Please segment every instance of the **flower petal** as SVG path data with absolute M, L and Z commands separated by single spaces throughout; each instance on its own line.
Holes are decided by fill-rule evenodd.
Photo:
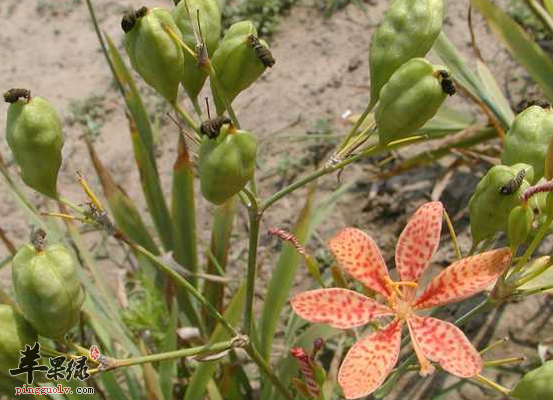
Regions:
M 465 378 L 472 377 L 479 374 L 483 367 L 483 362 L 480 355 L 462 331 L 453 324 L 434 318 L 413 315 L 408 318 L 408 324 L 412 338 L 417 344 L 425 357 L 432 361 L 436 362 L 445 370 L 450 373 L 459 377 Z
M 415 307 L 420 309 L 433 307 L 459 301 L 469 297 L 487 288 L 490 284 L 494 282 L 509 264 L 511 259 L 511 251 L 507 248 L 502 248 L 462 259 L 454 263 L 442 271 L 431 281 L 425 290 L 414 303 Z
M 412 216 L 401 234 L 397 244 L 395 257 L 396 265 L 402 281 L 408 281 L 417 282 L 439 245 L 442 224 L 443 210 L 443 206 L 441 202 L 429 202 L 422 205 Z
M 317 323 L 326 323 L 333 327 L 341 329 L 346 329 L 364 325 L 376 317 L 390 315 L 394 314 L 387 306 L 383 305 L 372 299 L 350 290 L 338 288 L 332 288 L 330 289 L 321 289 L 303 292 L 296 295 L 292 298 L 291 303 L 293 310 L 300 316 L 309 321 Z
M 339 234 L 329 241 L 329 247 L 337 261 L 338 267 L 366 286 L 388 298 L 391 293 L 388 284 L 390 278 L 385 263 L 378 247 L 371 237 L 360 230 L 353 228 L 344 228 Z
M 400 348 L 402 320 L 396 319 L 384 328 L 368 336 L 354 344 L 347 354 L 340 368 L 338 375 L 338 381 L 346 399 L 353 399 L 367 396 L 378 388 L 388 376 L 398 359 Z

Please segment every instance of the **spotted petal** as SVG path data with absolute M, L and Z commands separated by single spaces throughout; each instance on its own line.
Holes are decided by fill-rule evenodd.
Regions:
M 400 347 L 402 321 L 396 319 L 384 328 L 368 336 L 354 344 L 347 354 L 340 368 L 338 376 L 338 381 L 342 389 L 344 396 L 348 399 L 354 399 L 367 396 L 378 388 L 384 381 L 391 371 L 398 359 Z
M 396 265 L 402 281 L 408 281 L 417 282 L 420 276 L 426 268 L 430 260 L 437 249 L 439 244 L 442 224 L 443 210 L 443 206 L 441 202 L 430 202 L 422 205 L 412 216 L 401 234 L 397 244 L 395 257 Z
M 436 362 L 445 370 L 450 373 L 459 377 L 465 378 L 472 377 L 479 374 L 483 366 L 483 362 L 480 355 L 461 330 L 452 324 L 438 319 L 427 317 L 422 317 L 415 315 L 411 315 L 408 320 L 408 325 L 413 339 L 425 357 L 434 362 Z
M 382 316 L 392 315 L 394 313 L 388 307 L 381 304 L 372 299 L 350 290 L 338 288 L 321 289 L 303 292 L 298 294 L 292 298 L 291 303 L 293 310 L 300 316 L 309 321 L 317 323 L 326 323 L 333 327 L 341 329 L 346 329 L 364 325 L 375 318 Z
M 425 290 L 415 302 L 414 306 L 420 309 L 433 307 L 459 301 L 469 297 L 485 289 L 496 280 L 509 264 L 511 259 L 511 251 L 507 248 L 502 248 L 459 260 L 444 270 L 431 281 Z
M 388 298 L 391 293 L 388 284 L 390 278 L 385 263 L 378 247 L 371 237 L 360 230 L 353 228 L 346 228 L 329 241 L 329 247 L 337 261 L 338 267 L 366 286 Z

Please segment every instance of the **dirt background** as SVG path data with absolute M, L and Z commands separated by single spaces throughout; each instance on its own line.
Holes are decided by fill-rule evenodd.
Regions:
M 350 124 L 341 117 L 345 111 L 361 112 L 368 100 L 368 51 L 370 39 L 386 8 L 385 1 L 368 3 L 364 12 L 352 4 L 325 20 L 314 2 L 300 1 L 281 22 L 277 32 L 269 41 L 278 64 L 234 102 L 242 125 L 256 133 L 261 141 L 259 164 L 260 194 L 265 197 L 301 174 L 313 168 L 313 159 L 325 154 L 333 140 L 284 140 L 291 137 L 301 138 L 308 132 L 319 134 L 344 133 Z M 83 0 L 1 0 L 0 18 L 4 27 L 0 32 L 0 88 L 25 87 L 51 101 L 65 121 L 64 163 L 59 183 L 62 193 L 77 202 L 83 199 L 75 180 L 75 171 L 80 170 L 98 187 L 82 138 L 85 123 L 96 134 L 95 145 L 104 163 L 141 209 L 145 207 L 132 154 L 124 108 L 94 34 Z M 452 159 L 447 159 L 438 165 L 393 178 L 385 182 L 375 182 L 371 162 L 364 162 L 343 171 L 341 183 L 354 182 L 332 213 L 318 229 L 309 246 L 315 254 L 323 242 L 342 227 L 350 225 L 362 228 L 374 237 L 391 266 L 395 241 L 410 214 L 430 196 L 436 182 Z M 494 339 L 510 336 L 512 340 L 486 357 L 497 358 L 524 355 L 528 357 L 526 364 L 537 362 L 537 343 L 551 337 L 553 304 L 547 297 L 538 297 L 509 305 L 470 323 L 466 331 L 481 348 Z M 539 93 L 487 29 L 479 16 L 475 16 L 475 29 L 483 56 L 514 107 L 524 98 L 539 97 Z M 463 250 L 468 251 L 470 239 L 467 233 L 467 201 L 478 179 L 487 166 L 482 165 L 470 170 L 466 167 L 456 170 L 441 196 L 458 229 Z M 169 110 L 163 101 L 142 84 L 150 113 L 161 116 L 157 138 L 158 161 L 165 190 L 170 188 L 171 170 L 176 154 L 177 129 L 162 113 Z M 144 5 L 170 7 L 173 1 L 130 1 L 94 0 L 101 27 L 119 44 L 123 43 L 120 17 L 126 10 Z M 0 186 L 0 225 L 18 246 L 28 238 L 31 228 L 1 181 Z M 467 58 L 473 59 L 466 19 L 467 1 L 449 1 L 444 30 Z M 423 381 L 413 374 L 411 378 L 405 376 L 392 399 L 431 399 L 433 391 L 457 381 L 441 373 Z M 298 214 L 306 192 L 302 189 L 277 204 L 263 219 L 262 233 L 274 225 L 289 230 Z M 232 274 L 239 276 L 245 272 L 246 226 L 245 214 L 240 213 L 229 263 Z M 275 263 L 278 247 L 274 240 L 261 235 L 259 300 Z M 90 235 L 90 242 L 108 272 L 117 271 L 122 261 L 120 252 L 111 244 L 97 246 L 97 236 Z M 471 384 L 466 384 L 444 397 L 453 400 L 501 399 L 498 395 Z M 208 244 L 212 207 L 198 196 L 200 242 L 203 246 Z M 517 366 L 503 370 L 486 370 L 485 374 L 508 386 L 517 379 Z M 435 259 L 435 271 L 453 261 L 453 252 L 445 233 L 443 243 Z M 334 175 L 319 181 L 318 199 L 322 199 L 341 185 Z M 475 299 L 446 310 L 444 316 L 451 320 L 479 300 Z M 466 110 L 474 110 L 460 95 L 448 104 Z M 42 198 L 26 191 L 40 209 L 46 209 Z M 0 146 L 9 164 L 11 160 L 2 135 Z M 5 126 L 6 105 L 0 107 L 0 126 Z M 300 271 L 296 292 L 306 279 Z M 0 260 L 8 255 L 4 246 L 0 245 Z M 8 286 L 8 267 L 0 275 Z

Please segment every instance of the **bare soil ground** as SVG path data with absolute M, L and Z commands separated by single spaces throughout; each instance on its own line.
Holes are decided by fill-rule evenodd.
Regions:
M 304 172 L 313 169 L 313 160 L 328 149 L 329 140 L 288 141 L 281 139 L 312 133 L 344 133 L 349 125 L 340 116 L 347 110 L 361 112 L 368 100 L 368 51 L 370 39 L 386 8 L 386 1 L 373 2 L 363 11 L 351 5 L 325 20 L 311 2 L 301 1 L 283 20 L 271 43 L 277 63 L 260 81 L 238 98 L 235 104 L 243 126 L 256 133 L 261 140 L 260 169 L 261 195 L 266 196 Z M 117 180 L 141 208 L 145 207 L 133 158 L 123 104 L 117 92 L 91 26 L 84 0 L 1 0 L 0 17 L 5 27 L 0 32 L 0 88 L 23 87 L 50 100 L 65 120 L 66 141 L 60 187 L 65 196 L 79 202 L 82 197 L 75 179 L 75 171 L 80 169 L 98 187 L 82 138 L 84 126 L 77 121 L 89 116 L 88 124 L 97 134 L 95 144 L 102 159 Z M 315 252 L 331 235 L 344 226 L 357 226 L 369 232 L 381 246 L 391 266 L 395 242 L 408 217 L 420 204 L 428 199 L 436 181 L 449 161 L 385 181 L 375 183 L 370 164 L 366 162 L 347 169 L 341 177 L 341 182 L 356 181 L 330 217 L 321 225 L 309 246 Z M 466 330 L 480 347 L 508 335 L 513 339 L 486 357 L 497 358 L 524 355 L 529 359 L 522 367 L 537 361 L 536 344 L 551 336 L 553 308 L 550 298 L 541 297 L 510 304 L 470 323 Z M 486 61 L 514 106 L 525 97 L 540 96 L 528 83 L 528 79 L 476 15 L 475 26 L 479 46 Z M 485 166 L 472 170 L 463 168 L 456 171 L 441 197 L 451 215 L 455 216 L 463 251 L 469 251 L 470 239 L 467 233 L 467 201 Z M 165 191 L 170 188 L 171 168 L 175 158 L 177 130 L 163 114 L 170 109 L 145 87 L 150 112 L 160 117 L 157 154 Z M 102 28 L 117 44 L 122 44 L 121 15 L 128 9 L 143 5 L 171 7 L 172 0 L 94 0 Z M 0 225 L 19 246 L 30 234 L 30 226 L 5 188 L 0 186 Z M 392 398 L 398 400 L 428 400 L 435 389 L 457 382 L 443 373 L 422 381 L 414 374 L 403 379 Z M 445 31 L 466 57 L 473 59 L 466 19 L 467 1 L 449 1 Z M 301 190 L 276 205 L 263 220 L 262 232 L 275 225 L 290 230 L 305 197 L 305 190 Z M 242 275 L 245 267 L 245 218 L 242 214 L 237 222 L 230 263 L 234 275 Z M 276 260 L 275 242 L 263 235 L 261 239 L 259 300 Z M 444 397 L 453 400 L 501 399 L 498 395 L 470 383 Z M 199 231 L 203 244 L 208 244 L 211 208 L 199 195 Z M 97 251 L 107 271 L 114 271 L 120 253 L 111 243 Z M 445 233 L 443 244 L 434 261 L 434 272 L 447 265 L 455 258 Z M 485 374 L 508 386 L 518 378 L 516 366 L 508 370 L 486 370 Z M 319 200 L 340 186 L 334 175 L 319 181 Z M 449 308 L 444 316 L 451 320 L 479 300 Z M 465 110 L 475 109 L 459 96 L 449 104 Z M 296 291 L 305 286 L 305 276 L 300 272 Z M 33 200 L 44 208 L 43 199 L 27 191 Z M 0 139 L 2 154 L 7 155 L 5 139 Z M 0 126 L 5 125 L 5 108 L 1 109 Z M 0 259 L 7 255 L 6 249 L 0 245 Z M 7 279 L 8 272 L 5 268 L 0 275 Z M 99 239 L 92 235 L 91 244 Z

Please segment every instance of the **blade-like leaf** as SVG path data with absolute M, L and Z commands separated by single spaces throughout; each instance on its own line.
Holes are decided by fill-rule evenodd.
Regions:
M 509 129 L 509 116 L 504 113 L 501 107 L 497 105 L 486 89 L 484 85 L 473 71 L 469 67 L 455 47 L 448 38 L 442 31 L 433 45 L 433 49 L 440 58 L 447 66 L 450 70 L 455 80 L 461 84 L 467 91 L 475 97 L 480 99 L 494 114 L 499 120 L 505 129 Z
M 488 93 L 504 116 L 510 127 L 514 119 L 515 115 L 511 108 L 507 99 L 501 91 L 492 73 L 489 69 L 486 64 L 479 60 L 476 60 L 477 73 L 480 79 Z
M 159 368 L 160 384 L 162 393 L 163 393 L 165 400 L 173 400 L 173 388 L 174 380 L 177 376 L 177 360 L 169 360 L 160 363 Z M 178 307 L 174 302 L 171 312 L 171 316 L 164 340 L 163 352 L 169 352 L 177 349 L 177 339 L 178 317 Z
M 482 13 L 488 22 L 491 28 L 498 36 L 514 57 L 527 71 L 537 84 L 538 83 L 549 101 L 553 101 L 553 62 L 549 56 L 543 51 L 535 41 L 531 39 L 521 26 L 516 22 L 506 13 L 488 0 L 471 0 L 471 4 Z
M 211 238 L 210 250 L 211 254 L 208 255 L 207 273 L 217 275 L 224 273 L 227 264 L 230 241 L 237 209 L 237 197 L 235 196 L 225 203 L 215 209 Z M 225 286 L 223 283 L 206 281 L 204 289 L 204 295 L 208 300 L 212 304 L 221 311 L 223 307 L 223 301 Z M 208 330 L 212 330 L 214 326 L 214 320 L 206 313 L 204 316 Z
M 258 328 L 260 334 L 261 346 L 260 351 L 263 357 L 267 359 L 269 358 L 274 337 L 278 323 L 282 314 L 282 309 L 286 303 L 295 276 L 296 270 L 300 260 L 300 256 L 291 244 L 285 243 L 277 262 L 274 268 L 265 299 L 262 313 Z M 293 233 L 301 244 L 305 243 L 308 235 L 314 197 L 317 186 L 310 186 L 305 205 L 302 210 L 294 228 Z
M 145 198 L 155 226 L 159 234 L 165 250 L 169 251 L 173 249 L 171 222 L 169 211 L 163 192 L 155 160 L 152 129 L 147 113 L 130 72 L 110 38 L 106 36 L 109 56 L 114 68 L 115 77 L 125 91 L 124 97 L 130 112 L 130 129 L 135 157 L 140 174 L 141 182 Z

